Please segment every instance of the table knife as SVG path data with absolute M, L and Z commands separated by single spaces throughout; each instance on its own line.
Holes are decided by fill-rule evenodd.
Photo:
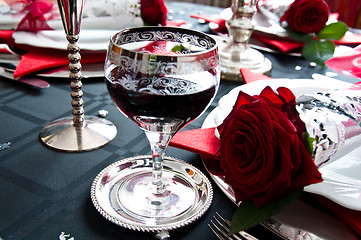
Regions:
M 32 86 L 39 88 L 46 88 L 50 87 L 50 84 L 48 82 L 38 78 L 30 77 L 23 77 L 18 79 L 14 79 L 13 74 L 12 72 L 8 71 L 7 72 L 4 68 L 0 67 L 0 77 L 15 81 Z

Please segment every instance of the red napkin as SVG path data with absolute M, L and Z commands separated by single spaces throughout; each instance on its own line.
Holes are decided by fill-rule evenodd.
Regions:
M 216 153 L 219 147 L 220 141 L 214 134 L 216 128 L 211 128 L 207 129 L 198 129 L 187 131 L 182 131 L 176 134 L 172 139 L 169 145 L 175 147 L 182 149 L 200 154 L 200 155 L 211 158 L 216 158 Z M 262 74 L 252 72 L 248 69 L 240 69 L 240 73 L 246 84 L 254 81 L 263 80 L 268 80 L 272 79 L 272 78 Z
M 11 48 L 17 48 L 24 54 L 15 70 L 14 74 L 14 78 L 19 78 L 29 74 L 37 72 L 43 70 L 65 66 L 69 64 L 67 51 L 63 50 L 58 50 L 52 49 L 31 47 L 20 45 L 15 44 L 12 35 L 14 31 L 12 30 L 0 30 L 0 43 L 6 44 Z M 87 51 L 85 52 L 81 52 L 81 63 L 97 63 L 105 61 L 105 51 L 97 52 Z M 174 21 L 167 21 L 167 26 L 180 26 L 186 23 L 185 21 L 181 20 L 176 20 Z
M 252 33 L 252 38 L 254 38 L 258 40 L 262 43 L 270 46 L 279 50 L 284 53 L 292 51 L 303 47 L 303 43 L 290 40 L 276 39 L 269 38 L 264 36 L 262 36 L 256 33 Z
M 252 72 L 251 70 L 247 69 L 240 69 L 240 72 L 245 83 L 249 83 L 254 81 L 263 80 L 268 80 L 272 79 L 272 78 L 262 74 Z
M 174 20 L 172 21 L 166 21 L 166 26 L 173 27 L 178 27 L 183 25 L 186 24 L 186 21 L 182 20 Z
M 0 33 L 0 43 L 2 43 L 10 45 L 14 43 L 14 41 L 12 37 L 12 35 L 14 31 L 12 30 L 1 30 Z
M 67 66 L 69 62 L 67 57 L 68 55 L 67 51 L 42 48 L 30 47 L 28 46 L 15 44 L 12 35 L 14 31 L 12 30 L 0 30 L 0 43 L 7 44 L 9 47 L 17 52 L 25 53 L 21 59 L 14 73 L 14 78 L 19 78 L 29 74 L 43 70 L 52 68 L 56 67 Z M 101 52 L 95 52 L 88 51 L 84 52 L 81 52 L 82 60 L 81 58 L 81 63 L 96 63 L 105 61 L 105 51 Z
M 197 19 L 201 19 L 209 23 L 214 23 L 218 25 L 216 28 L 212 29 L 214 32 L 219 33 L 227 36 L 228 32 L 226 25 L 226 21 L 223 19 L 215 15 L 209 15 L 195 14 L 191 14 L 190 16 Z
M 69 64 L 68 57 L 67 59 L 68 54 L 66 51 L 60 50 L 36 48 L 33 48 L 23 56 L 15 70 L 14 74 L 14 78 L 19 78 L 32 73 L 47 69 L 58 67 L 65 66 Z M 81 53 L 81 63 L 96 63 L 105 61 L 105 52 L 92 52 L 87 52 Z
M 210 15 L 194 14 L 189 15 L 193 18 L 200 19 L 202 19 L 206 21 L 206 22 L 210 22 L 218 24 L 220 30 L 221 29 L 227 29 L 226 26 L 226 21 L 223 19 L 215 15 Z
M 261 42 L 267 45 L 275 48 L 283 52 L 287 52 L 301 48 L 303 46 L 302 43 L 297 42 L 279 37 L 275 36 L 270 37 L 262 36 L 255 32 L 252 34 L 252 38 L 255 38 Z M 205 20 L 206 22 L 210 22 L 218 24 L 219 28 L 213 30 L 223 34 L 227 33 L 226 21 L 218 16 L 214 15 L 193 14 L 191 17 Z M 361 35 L 353 33 L 348 31 L 345 35 L 341 40 L 335 41 L 335 44 L 341 45 L 344 44 L 361 44 Z
M 347 208 L 343 207 L 340 205 L 322 196 L 314 194 L 312 194 L 312 197 L 323 206 L 326 208 L 335 215 L 337 216 L 352 229 L 360 236 L 361 236 L 361 212 Z
M 336 42 L 334 43 L 339 45 L 346 44 L 360 44 L 361 42 L 361 36 L 360 34 L 356 34 L 349 31 L 347 31 L 343 38 L 337 41 L 333 41 Z
M 220 144 L 220 140 L 214 135 L 215 128 L 208 128 L 206 129 L 197 129 L 186 131 L 182 131 L 176 134 L 170 142 L 170 146 L 193 152 L 201 155 L 207 162 L 207 164 L 212 164 L 212 166 L 217 166 L 217 158 L 216 153 L 218 149 Z M 319 196 L 314 196 L 317 201 L 328 209 L 339 218 L 348 226 L 356 232 L 361 237 L 361 212 L 343 207 L 337 204 L 326 198 Z M 259 74 L 255 74 L 247 70 L 242 69 L 241 72 L 242 73 L 246 83 L 258 80 L 265 79 L 271 79 L 270 77 L 264 76 L 263 77 Z M 218 173 L 213 172 L 214 175 Z
M 262 43 L 286 53 L 287 52 L 301 48 L 303 45 L 303 43 L 294 41 L 292 40 L 280 38 L 276 39 L 273 37 L 269 37 L 261 36 L 255 32 L 252 34 L 252 38 L 254 38 L 258 40 Z M 361 36 L 360 34 L 356 34 L 349 32 L 347 32 L 343 38 L 339 40 L 333 42 L 337 45 L 345 45 L 360 44 L 361 42 Z
M 325 62 L 327 66 L 338 72 L 342 73 L 343 74 L 356 77 L 361 78 L 361 44 L 345 54 L 333 57 Z
M 196 153 L 208 158 L 216 158 L 216 153 L 218 149 L 220 144 L 220 140 L 215 136 L 215 128 L 209 128 L 207 129 L 197 129 L 186 131 L 182 131 L 177 133 L 172 139 L 170 143 L 170 146 Z

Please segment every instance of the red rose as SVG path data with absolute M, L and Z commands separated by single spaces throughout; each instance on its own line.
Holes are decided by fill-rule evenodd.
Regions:
M 323 0 L 295 0 L 290 6 L 289 8 L 281 18 L 281 22 L 286 21 L 291 31 L 295 32 L 306 33 L 306 34 L 311 33 L 316 33 L 320 31 L 325 25 L 328 20 L 329 12 L 327 3 Z
M 307 185 L 323 181 L 322 177 L 298 134 L 298 130 L 291 121 L 296 122 L 301 126 L 291 107 L 295 99 L 291 91 L 285 88 L 280 88 L 278 96 L 270 87 L 266 87 L 259 96 L 251 96 L 240 91 L 236 104 L 231 112 L 219 127 L 221 144 L 219 154 L 221 167 L 225 172 L 226 182 L 230 184 L 234 190 L 237 201 L 253 201 L 259 207 L 265 203 L 282 195 L 301 188 Z M 286 116 L 290 116 L 291 120 Z
M 144 22 L 147 24 L 156 26 L 160 24 L 163 26 L 167 25 L 166 24 L 167 14 L 167 9 L 165 5 L 164 0 L 141 0 L 141 6 L 140 8 L 141 12 L 141 16 Z

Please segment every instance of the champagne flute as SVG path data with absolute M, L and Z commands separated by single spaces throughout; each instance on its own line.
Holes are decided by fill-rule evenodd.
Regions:
M 69 73 L 72 100 L 73 116 L 65 118 L 58 119 L 44 127 L 40 133 L 40 139 L 48 146 L 55 149 L 70 152 L 81 152 L 93 150 L 102 147 L 113 139 L 117 132 L 116 127 L 108 120 L 92 116 L 85 116 L 83 107 L 84 103 L 82 97 L 83 96 L 81 79 L 82 79 L 80 59 L 81 59 L 80 50 L 78 43 L 82 13 L 84 5 L 84 0 L 57 0 L 58 5 L 67 39 L 69 43 L 68 45 Z
M 148 157 L 140 156 L 124 160 L 117 164 L 117 183 L 113 183 L 117 188 L 116 193 L 110 189 L 110 195 L 116 195 L 118 219 L 117 223 L 128 228 L 146 231 L 157 231 L 168 230 L 180 227 L 193 221 L 202 215 L 209 206 L 212 198 L 212 191 L 208 180 L 199 170 L 180 160 L 165 156 L 165 151 L 172 136 L 188 123 L 200 116 L 211 103 L 218 89 L 220 78 L 218 51 L 215 40 L 207 35 L 193 30 L 160 26 L 158 27 L 147 27 L 131 28 L 120 31 L 111 37 L 105 64 L 105 82 L 112 100 L 119 110 L 141 128 L 149 140 L 152 156 Z M 105 180 L 108 184 L 113 181 L 110 172 L 105 175 L 103 170 L 103 175 L 99 179 L 99 192 L 105 188 Z

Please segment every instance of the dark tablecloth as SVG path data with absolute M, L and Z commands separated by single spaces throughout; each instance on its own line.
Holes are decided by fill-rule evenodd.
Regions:
M 67 79 L 47 79 L 52 86 L 47 89 L 34 89 L 1 78 L 0 85 L 0 143 L 12 142 L 10 147 L 0 151 L 0 237 L 5 240 L 18 239 L 58 239 L 62 232 L 68 234 L 76 240 L 91 239 L 155 239 L 154 234 L 136 232 L 122 228 L 104 219 L 93 206 L 90 196 L 90 187 L 95 177 L 101 170 L 118 160 L 137 155 L 151 154 L 144 134 L 136 125 L 121 114 L 112 103 L 102 79 L 87 79 L 83 81 L 85 111 L 87 115 L 97 115 L 99 110 L 106 110 L 110 113 L 105 117 L 116 125 L 118 133 L 114 140 L 98 150 L 82 153 L 66 153 L 47 148 L 39 138 L 39 133 L 44 126 L 56 119 L 71 116 L 71 103 L 69 83 Z M 171 232 L 171 239 L 216 239 L 207 226 L 213 215 L 217 212 L 230 219 L 235 208 L 234 204 L 227 198 L 214 183 L 214 200 L 208 212 L 196 222 L 184 228 Z M 311 78 L 312 72 L 325 73 L 332 70 L 327 68 L 311 67 L 302 58 L 276 54 L 264 53 L 273 62 L 272 78 Z M 211 31 L 207 24 L 201 24 L 188 16 L 192 13 L 203 14 L 219 13 L 222 9 L 214 7 L 172 2 L 167 5 L 174 20 L 183 19 L 192 24 L 192 28 L 207 32 Z M 240 83 L 230 81 L 222 81 L 218 94 L 211 106 L 202 116 L 188 125 L 186 129 L 199 128 L 207 115 L 217 104 L 218 99 Z M 170 147 L 166 154 L 187 161 L 200 169 L 208 176 L 199 155 Z M 260 226 L 252 230 L 263 239 L 273 239 L 266 232 L 262 232 Z M 338 76 L 346 81 L 356 83 L 357 79 Z M 295 66 L 300 66 L 302 71 L 295 70 Z

